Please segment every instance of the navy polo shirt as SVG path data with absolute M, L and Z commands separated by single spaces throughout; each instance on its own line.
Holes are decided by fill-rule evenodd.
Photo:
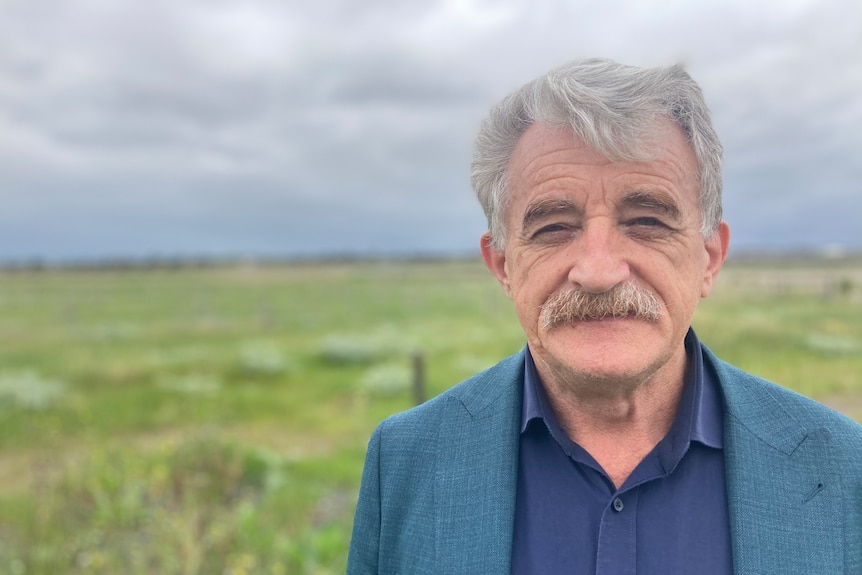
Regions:
M 733 573 L 722 444 L 723 406 L 720 390 L 711 369 L 705 369 L 702 348 L 692 329 L 684 340 L 689 360 L 682 396 L 676 417 L 666 437 L 644 458 L 618 490 L 592 456 L 567 437 L 553 413 L 529 352 L 526 356 L 526 364 L 515 521 L 512 551 L 512 573 L 519 575 L 553 574 L 646 575 L 688 574 L 713 575 Z

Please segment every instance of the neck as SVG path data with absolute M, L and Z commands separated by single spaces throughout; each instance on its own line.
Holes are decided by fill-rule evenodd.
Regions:
M 546 373 L 536 364 L 550 404 L 559 423 L 570 439 L 586 450 L 603 467 L 618 489 L 640 462 L 667 434 L 675 418 L 683 390 L 687 356 L 683 353 L 680 360 L 667 364 L 659 371 L 643 378 L 626 378 L 622 380 L 582 377 L 576 379 L 563 379 L 553 373 Z

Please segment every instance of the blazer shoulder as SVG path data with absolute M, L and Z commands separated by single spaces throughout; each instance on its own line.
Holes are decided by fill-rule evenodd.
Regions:
M 502 402 L 513 401 L 522 390 L 525 348 L 521 351 L 504 359 L 495 365 L 455 385 L 439 395 L 416 407 L 390 416 L 379 425 L 376 433 L 381 434 L 395 429 L 401 437 L 412 430 L 421 434 L 431 426 L 440 426 L 459 411 L 464 410 L 472 417 L 483 417 L 494 412 L 494 406 Z
M 708 358 L 718 377 L 726 402 L 725 408 L 729 416 L 751 426 L 781 419 L 796 426 L 808 434 L 824 429 L 828 431 L 836 447 L 847 452 L 848 456 L 853 454 L 862 467 L 862 425 L 848 417 L 812 399 L 765 379 L 749 373 L 719 359 L 707 349 Z

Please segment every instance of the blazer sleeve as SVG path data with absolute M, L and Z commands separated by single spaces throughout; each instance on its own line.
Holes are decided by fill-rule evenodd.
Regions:
M 379 568 L 379 549 L 381 518 L 380 473 L 379 469 L 381 425 L 374 433 L 369 441 L 359 494 L 348 558 L 347 575 L 377 575 Z

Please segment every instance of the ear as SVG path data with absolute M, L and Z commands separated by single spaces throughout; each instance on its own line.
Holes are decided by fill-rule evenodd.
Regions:
M 707 297 L 711 291 L 719 272 L 725 261 L 727 256 L 730 237 L 729 225 L 723 220 L 722 220 L 713 236 L 705 241 L 705 247 L 709 260 L 706 268 L 704 274 L 701 296 L 703 298 Z
M 496 278 L 507 295 L 511 297 L 510 285 L 507 270 L 505 253 L 496 249 L 492 244 L 490 234 L 487 232 L 482 235 L 480 242 L 480 247 L 483 260 L 486 266 Z

